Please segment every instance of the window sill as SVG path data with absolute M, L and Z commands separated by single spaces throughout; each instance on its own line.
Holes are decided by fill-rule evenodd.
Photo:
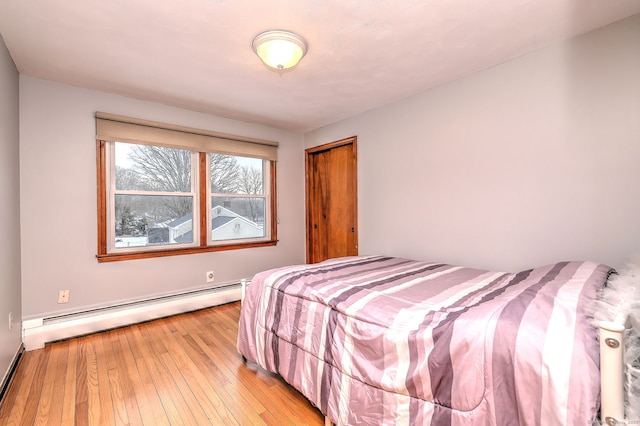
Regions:
M 261 247 L 274 246 L 277 244 L 277 240 L 271 240 L 252 243 L 234 244 L 221 245 L 201 247 L 193 247 L 177 249 L 171 249 L 147 251 L 142 251 L 122 253 L 113 253 L 97 254 L 96 257 L 99 263 L 100 263 L 151 258 L 173 256 L 211 252 L 232 250 Z

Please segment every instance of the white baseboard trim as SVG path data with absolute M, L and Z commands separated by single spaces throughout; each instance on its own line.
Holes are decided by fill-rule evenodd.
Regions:
M 184 293 L 110 307 L 47 318 L 38 318 L 23 321 L 23 344 L 27 351 L 42 348 L 47 343 L 151 320 L 241 300 L 242 291 L 240 282 L 226 286 L 204 290 L 200 290 L 189 293 Z

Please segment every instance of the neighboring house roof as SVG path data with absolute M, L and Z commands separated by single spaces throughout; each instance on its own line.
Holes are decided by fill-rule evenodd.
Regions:
M 193 242 L 193 231 L 189 231 L 181 236 L 174 239 L 175 243 L 189 243 Z
M 175 219 L 167 224 L 165 225 L 168 227 L 177 227 L 185 223 L 186 222 L 191 221 L 193 217 L 193 213 L 189 213 L 179 218 Z
M 214 220 L 220 218 L 227 218 L 224 223 L 229 220 L 235 217 L 243 217 L 228 208 L 218 205 L 211 208 L 211 216 Z M 186 222 L 191 221 L 193 217 L 193 213 L 189 213 L 178 218 L 171 221 L 172 222 L 163 223 L 162 226 L 156 226 L 159 227 L 170 227 L 175 228 L 185 223 Z M 215 229 L 216 225 L 212 228 Z
M 231 219 L 235 217 L 241 217 L 240 215 L 227 208 L 218 205 L 211 209 L 211 216 L 214 220 L 220 218 L 220 220 L 225 220 L 225 222 L 220 223 L 220 225 Z M 189 213 L 184 215 L 169 222 L 164 222 L 156 225 L 155 227 L 165 227 L 176 228 L 185 223 L 193 220 L 193 213 Z M 212 229 L 215 229 L 215 224 Z M 222 219 L 227 218 L 229 219 Z
M 219 216 L 234 217 L 243 217 L 228 208 L 218 205 L 215 206 L 211 208 L 211 217 L 214 218 Z
M 225 216 L 217 216 L 212 219 L 212 230 L 214 230 L 219 227 L 232 220 L 236 218 L 235 217 Z
M 255 223 L 243 217 L 237 217 L 217 227 L 212 229 L 212 239 L 217 241 L 224 240 L 229 240 L 249 238 L 256 238 L 264 236 L 264 229 Z
M 263 228 L 253 222 L 222 206 L 215 206 L 211 211 L 212 215 L 211 224 L 214 239 L 233 239 L 258 237 L 264 234 Z M 193 230 L 189 231 L 173 239 L 177 243 L 189 243 L 193 241 Z M 191 215 L 186 215 L 177 219 L 166 226 L 174 228 L 181 226 L 186 222 L 192 220 Z

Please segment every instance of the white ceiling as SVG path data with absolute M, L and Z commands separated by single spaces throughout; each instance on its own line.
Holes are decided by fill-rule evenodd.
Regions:
M 535 50 L 552 43 L 640 13 L 640 0 L 82 0 L 0 0 L 0 32 L 20 74 L 167 104 L 193 110 L 300 132 L 308 131 L 400 99 Z M 282 29 L 296 32 L 308 40 L 308 53 L 296 68 L 281 75 L 264 67 L 252 50 L 251 43 L 256 34 L 269 29 Z

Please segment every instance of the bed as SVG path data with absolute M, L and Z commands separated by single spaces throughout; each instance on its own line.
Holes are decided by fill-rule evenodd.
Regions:
M 612 270 L 606 265 L 589 262 L 562 262 L 515 273 L 506 273 L 382 256 L 356 256 L 329 260 L 318 264 L 282 267 L 257 274 L 245 292 L 239 325 L 238 349 L 245 359 L 281 376 L 319 408 L 329 421 L 338 425 L 553 425 L 591 425 L 598 417 L 600 389 L 599 345 L 587 311 Z

